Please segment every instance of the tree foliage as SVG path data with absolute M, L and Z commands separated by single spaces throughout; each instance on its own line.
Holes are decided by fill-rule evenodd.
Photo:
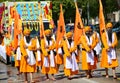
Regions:
M 67 23 L 71 20 L 73 23 L 75 19 L 75 7 L 74 0 L 49 0 L 51 1 L 52 1 L 53 8 L 52 13 L 53 11 L 53 18 L 56 23 L 57 23 L 57 21 L 59 17 L 60 3 L 64 4 L 63 5 L 63 7 L 65 22 Z M 99 10 L 99 0 L 76 0 L 78 5 L 78 7 L 82 9 L 82 18 L 87 18 L 87 5 L 89 1 L 89 8 L 90 18 L 94 18 L 94 17 L 98 16 Z M 104 11 L 105 17 L 108 13 L 112 13 L 114 11 L 118 10 L 118 7 L 117 0 L 102 0 L 104 9 Z M 34 0 L 14 0 L 17 1 L 32 1 Z M 1 2 L 3 1 L 7 1 L 5 0 L 0 0 Z M 13 0 L 6 0 L 9 1 L 15 1 Z M 48 1 L 48 0 L 42 0 L 44 1 Z M 39 1 L 37 0 L 36 0 L 35 1 Z M 41 1 L 43 1 L 41 0 L 39 0 Z
M 75 19 L 75 9 L 74 0 L 52 0 L 53 6 L 53 17 L 55 21 L 57 21 L 59 17 L 59 4 L 61 3 L 63 4 L 63 8 L 65 21 L 66 23 L 69 22 L 70 18 L 73 23 Z M 82 18 L 85 18 L 86 20 L 87 16 L 87 12 L 88 8 L 87 5 L 89 1 L 89 8 L 90 18 L 94 18 L 99 15 L 99 0 L 77 0 L 78 7 L 82 9 Z M 117 0 L 102 0 L 103 3 L 105 18 L 108 13 L 112 13 L 113 11 L 117 11 L 118 9 Z
M 63 6 L 64 18 L 66 23 L 70 21 L 68 20 L 74 21 L 75 15 L 75 8 L 74 1 L 70 0 L 52 0 L 53 6 L 53 18 L 56 22 L 59 18 L 59 11 L 60 7 L 59 4 L 62 4 Z

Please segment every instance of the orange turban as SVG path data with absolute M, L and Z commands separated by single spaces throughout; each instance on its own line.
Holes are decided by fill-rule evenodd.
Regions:
M 107 23 L 106 26 L 106 28 L 112 28 L 113 26 L 113 24 L 111 23 Z
M 86 26 L 85 28 L 85 32 L 90 31 L 91 31 L 91 30 L 90 26 Z
M 48 30 L 45 30 L 45 35 L 50 35 L 52 33 L 50 29 L 46 29 Z
M 23 34 L 26 35 L 30 35 L 30 30 L 28 29 L 24 29 L 24 30 Z
M 72 32 L 68 32 L 66 35 L 67 38 L 72 37 L 73 33 L 72 35 Z

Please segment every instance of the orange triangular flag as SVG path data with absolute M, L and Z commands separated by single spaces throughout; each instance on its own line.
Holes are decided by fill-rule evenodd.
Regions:
M 58 24 L 57 33 L 56 37 L 57 35 L 56 43 L 56 47 L 58 47 L 59 43 L 62 39 L 66 31 L 65 30 L 65 25 L 63 13 L 62 8 L 62 4 L 60 4 L 60 14 Z
M 16 16 L 14 17 L 15 21 L 14 21 L 15 23 L 14 23 L 14 42 L 15 44 L 14 44 L 14 49 L 17 49 L 17 46 L 18 46 L 18 35 L 20 34 L 19 29 L 20 27 L 18 27 L 18 24 L 19 24 L 19 19 L 20 19 L 20 17 L 18 13 L 17 10 L 15 10 L 14 15 Z M 21 27 L 22 27 L 22 26 Z
M 81 16 L 79 12 L 79 10 L 77 4 L 78 3 L 75 3 L 76 9 L 76 15 L 75 19 L 74 32 L 74 40 L 76 44 L 78 42 L 80 38 L 83 33 L 83 30 L 84 26 L 82 22 Z
M 103 11 L 103 8 L 101 0 L 99 0 L 100 7 L 99 8 L 99 22 L 100 34 L 102 34 L 102 31 L 105 30 L 105 23 Z
M 18 26 L 17 24 L 18 30 L 18 34 L 21 34 L 22 32 L 22 20 L 20 19 L 18 19 Z

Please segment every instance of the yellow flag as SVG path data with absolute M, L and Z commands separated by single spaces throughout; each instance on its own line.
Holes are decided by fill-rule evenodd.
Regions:
M 102 34 L 102 31 L 105 30 L 105 23 L 103 11 L 103 8 L 101 0 L 99 0 L 99 6 L 100 4 L 99 11 L 99 22 L 100 34 Z
M 76 9 L 76 15 L 75 19 L 74 32 L 74 40 L 76 44 L 78 42 L 80 38 L 83 33 L 83 28 L 84 26 L 82 22 L 81 16 L 79 12 L 79 10 L 77 4 L 78 3 L 75 3 Z
M 62 8 L 62 4 L 60 4 L 60 13 L 58 25 L 57 34 L 56 44 L 58 48 L 59 43 L 63 37 L 66 31 L 65 30 L 65 25 L 63 13 Z

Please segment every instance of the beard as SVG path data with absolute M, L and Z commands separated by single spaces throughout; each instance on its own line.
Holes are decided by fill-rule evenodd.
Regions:
M 71 46 L 72 40 L 72 38 L 68 38 L 69 45 Z
M 90 33 L 85 33 L 87 37 L 90 37 Z
M 51 34 L 50 36 L 46 36 L 47 41 L 48 40 L 51 40 Z
M 28 43 L 29 43 L 31 39 L 30 36 L 25 36 L 27 44 Z
M 70 39 L 68 39 L 69 42 L 73 42 L 72 41 L 71 37 Z
M 110 30 L 107 30 L 108 34 L 108 38 L 111 43 L 112 41 L 112 29 L 108 29 Z
M 47 36 L 46 35 L 46 39 L 48 43 L 48 45 L 50 45 L 51 35 Z

